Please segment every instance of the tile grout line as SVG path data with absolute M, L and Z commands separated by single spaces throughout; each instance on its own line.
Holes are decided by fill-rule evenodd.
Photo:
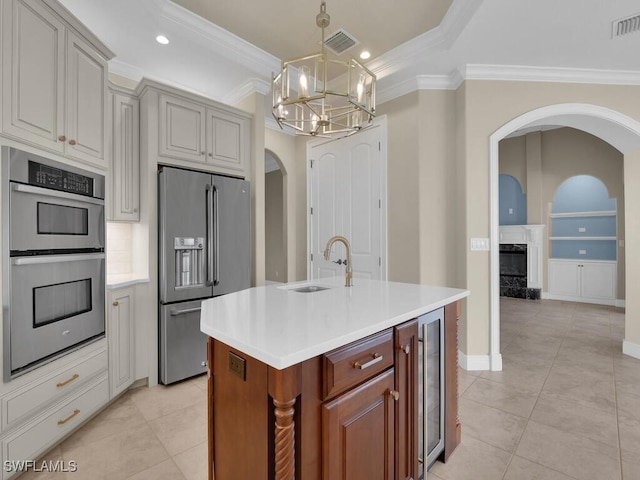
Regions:
M 527 422 L 517 442 L 507 465 L 500 480 L 503 480 L 513 460 L 513 458 L 517 456 L 516 453 L 522 439 L 531 421 L 531 417 L 536 407 L 552 370 L 561 348 L 568 334 L 568 328 L 563 336 L 562 340 L 551 362 L 551 365 L 543 383 L 539 390 L 533 407 L 527 418 Z M 528 459 L 524 459 L 541 466 L 547 469 L 555 471 L 570 478 L 575 478 L 563 472 L 560 472 L 550 467 Z M 570 324 L 573 324 L 573 321 L 575 310 L 572 311 Z M 539 311 L 532 317 L 537 318 L 542 312 Z

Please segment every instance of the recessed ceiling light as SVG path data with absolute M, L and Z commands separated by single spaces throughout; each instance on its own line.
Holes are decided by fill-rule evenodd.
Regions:
M 360 58 L 364 60 L 369 59 L 371 55 L 370 52 L 365 50 L 360 53 Z
M 162 35 L 158 35 L 156 38 L 156 41 L 161 44 L 164 45 L 169 44 L 169 40 L 166 36 Z

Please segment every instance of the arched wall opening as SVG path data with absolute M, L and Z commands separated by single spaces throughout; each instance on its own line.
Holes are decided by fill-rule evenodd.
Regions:
M 287 250 L 287 198 L 286 179 L 287 173 L 282 161 L 273 151 L 265 148 L 265 272 L 265 279 L 267 283 L 274 282 L 286 283 L 288 281 Z
M 530 111 L 508 122 L 493 133 L 489 140 L 490 174 L 490 338 L 490 370 L 502 370 L 502 359 L 500 351 L 499 257 L 499 142 L 513 132 L 525 128 L 549 125 L 570 127 L 587 132 L 609 143 L 624 155 L 640 153 L 640 123 L 625 115 L 610 109 L 590 104 L 569 103 L 548 106 Z M 636 345 L 625 346 L 626 353 L 639 354 Z M 630 256 L 627 256 L 627 271 L 631 268 L 628 264 Z M 624 330 L 630 329 L 628 319 Z

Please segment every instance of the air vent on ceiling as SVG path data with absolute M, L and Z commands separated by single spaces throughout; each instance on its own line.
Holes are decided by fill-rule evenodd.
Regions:
M 359 43 L 359 41 L 348 32 L 341 28 L 335 32 L 325 39 L 325 44 L 326 48 L 336 55 L 340 55 L 342 54 Z
M 623 36 L 635 32 L 640 31 L 640 14 L 636 14 L 622 19 L 617 20 L 613 22 L 612 34 L 613 38 Z

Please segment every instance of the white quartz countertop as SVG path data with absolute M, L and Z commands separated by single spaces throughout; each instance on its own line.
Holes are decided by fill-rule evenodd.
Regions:
M 343 277 L 337 278 L 252 288 L 203 301 L 201 315 L 201 329 L 204 333 L 277 369 L 283 369 L 424 314 L 461 299 L 469 295 L 469 290 L 442 287 L 360 279 L 353 279 L 354 287 L 345 287 Z M 292 289 L 310 284 L 326 286 L 331 288 L 311 293 L 296 292 Z

